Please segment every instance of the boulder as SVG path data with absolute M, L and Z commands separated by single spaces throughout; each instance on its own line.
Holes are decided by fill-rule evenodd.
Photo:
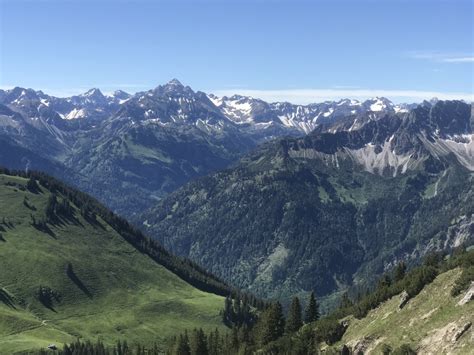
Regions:
M 400 295 L 400 298 L 399 309 L 402 309 L 408 302 L 410 298 L 408 292 L 404 290 Z
M 466 322 L 460 329 L 456 331 L 452 339 L 452 342 L 456 342 L 465 332 L 469 330 L 472 324 L 471 322 Z
M 474 299 L 474 282 L 471 282 L 470 288 L 467 291 L 463 297 L 458 303 L 459 306 L 461 306 L 468 303 L 469 302 Z

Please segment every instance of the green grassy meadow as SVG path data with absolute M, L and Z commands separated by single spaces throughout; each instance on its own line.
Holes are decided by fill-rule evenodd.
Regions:
M 100 339 L 107 344 L 113 344 L 116 340 L 125 339 L 130 343 L 134 341 L 163 344 L 169 336 L 184 330 L 199 327 L 208 328 L 223 327 L 219 313 L 225 303 L 222 297 L 203 292 L 191 286 L 147 256 L 139 252 L 106 223 L 99 218 L 92 224 L 83 218 L 75 206 L 74 217 L 67 219 L 62 219 L 53 225 L 49 224 L 50 230 L 45 232 L 34 227 L 31 221 L 42 219 L 50 192 L 43 187 L 39 193 L 33 193 L 24 188 L 28 180 L 0 174 L 0 354 L 11 354 L 44 347 L 51 343 L 59 345 L 80 338 L 93 340 Z M 48 308 L 38 300 L 37 294 L 40 287 L 49 289 L 58 299 Z M 68 265 L 72 266 L 74 277 L 70 276 L 66 270 Z

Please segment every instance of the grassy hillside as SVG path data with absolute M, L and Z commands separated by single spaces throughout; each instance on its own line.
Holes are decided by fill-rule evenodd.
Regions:
M 59 344 L 73 341 L 78 337 L 85 339 L 100 339 L 110 344 L 119 339 L 138 340 L 144 343 L 159 342 L 178 331 L 196 326 L 212 328 L 221 326 L 219 313 L 224 302 L 222 297 L 201 291 L 190 285 L 148 256 L 140 252 L 99 216 L 95 220 L 83 217 L 78 207 L 72 204 L 72 214 L 47 223 L 46 227 L 38 226 L 45 217 L 45 212 L 51 192 L 42 185 L 35 193 L 26 188 L 27 179 L 15 176 L 0 175 L 0 353 L 9 354 L 54 343 Z M 65 197 L 58 192 L 57 199 L 60 204 Z
M 472 327 L 455 342 L 454 337 L 456 332 L 460 331 L 464 325 L 474 322 L 474 302 L 470 302 L 461 306 L 457 304 L 466 292 L 454 298 L 450 294 L 455 282 L 461 276 L 461 270 L 457 268 L 441 274 L 430 284 L 425 287 L 418 295 L 409 301 L 405 307 L 399 309 L 400 295 L 395 296 L 368 313 L 366 317 L 359 320 L 352 317 L 348 318 L 349 326 L 341 340 L 331 348 L 341 348 L 343 344 L 347 344 L 351 349 L 357 348 L 365 353 L 380 354 L 386 346 L 395 349 L 405 344 L 420 353 L 441 354 L 451 353 L 456 354 L 471 354 L 474 347 L 474 333 Z

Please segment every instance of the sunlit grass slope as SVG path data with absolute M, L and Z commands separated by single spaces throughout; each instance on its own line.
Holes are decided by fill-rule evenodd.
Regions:
M 54 224 L 48 224 L 49 230 L 41 230 L 33 226 L 33 222 L 43 219 L 50 192 L 42 185 L 39 192 L 34 193 L 25 188 L 27 179 L 0 174 L 0 353 L 9 354 L 35 348 L 40 348 L 52 343 L 59 344 L 72 341 L 79 337 L 83 339 L 101 339 L 106 343 L 112 344 L 119 339 L 135 340 L 144 343 L 162 342 L 176 332 L 195 327 L 212 328 L 221 326 L 219 312 L 223 306 L 223 298 L 194 288 L 125 241 L 111 226 L 98 217 L 96 222 L 90 222 L 84 219 L 75 205 L 72 218 L 62 218 Z M 52 304 L 48 306 L 39 301 L 38 293 L 41 288 L 51 295 Z
M 474 347 L 474 333 L 471 325 L 467 331 L 455 341 L 455 336 L 465 325 L 474 323 L 474 300 L 461 306 L 457 303 L 464 296 L 465 292 L 456 297 L 452 297 L 450 293 L 455 281 L 461 274 L 461 269 L 454 269 L 439 275 L 432 283 L 428 285 L 415 297 L 409 301 L 405 307 L 399 310 L 400 296 L 395 296 L 370 312 L 365 318 L 358 320 L 352 317 L 348 319 L 350 324 L 341 341 L 335 344 L 334 348 L 340 348 L 343 344 L 347 344 L 353 348 L 358 345 L 364 349 L 364 353 L 373 354 L 381 354 L 384 345 L 395 349 L 406 344 L 421 354 L 471 354 Z

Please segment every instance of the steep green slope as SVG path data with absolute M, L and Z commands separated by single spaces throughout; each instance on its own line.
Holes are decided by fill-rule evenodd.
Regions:
M 56 210 L 54 220 L 45 221 L 45 213 L 51 197 L 51 188 L 56 190 L 58 206 L 68 197 L 52 185 L 48 188 L 40 186 L 37 192 L 26 189 L 27 179 L 20 177 L 1 174 L 0 182 L 0 353 L 8 354 L 28 349 L 43 347 L 51 343 L 59 344 L 72 341 L 79 337 L 86 339 L 100 339 L 109 344 L 124 338 L 145 343 L 160 342 L 177 331 L 197 326 L 211 328 L 221 326 L 219 312 L 223 305 L 223 297 L 201 291 L 187 283 L 144 253 L 140 251 L 125 239 L 126 234 L 114 228 L 99 215 L 95 218 L 92 212 L 85 213 L 79 206 L 72 204 L 70 215 Z M 176 261 L 175 268 L 184 272 L 183 267 Z
M 356 352 L 360 350 L 365 354 L 380 354 L 386 346 L 395 349 L 405 344 L 420 353 L 443 354 L 471 354 L 474 347 L 472 324 L 474 320 L 474 301 L 462 305 L 458 304 L 466 292 L 454 298 L 450 294 L 455 282 L 460 276 L 462 270 L 458 268 L 441 274 L 430 284 L 425 287 L 419 294 L 408 302 L 406 306 L 400 309 L 400 295 L 395 296 L 368 313 L 366 317 L 359 320 L 352 317 L 346 319 L 349 325 L 342 339 L 331 348 L 339 348 L 345 343 Z M 465 333 L 461 333 L 462 328 L 471 323 Z M 455 339 L 457 333 L 459 338 Z

